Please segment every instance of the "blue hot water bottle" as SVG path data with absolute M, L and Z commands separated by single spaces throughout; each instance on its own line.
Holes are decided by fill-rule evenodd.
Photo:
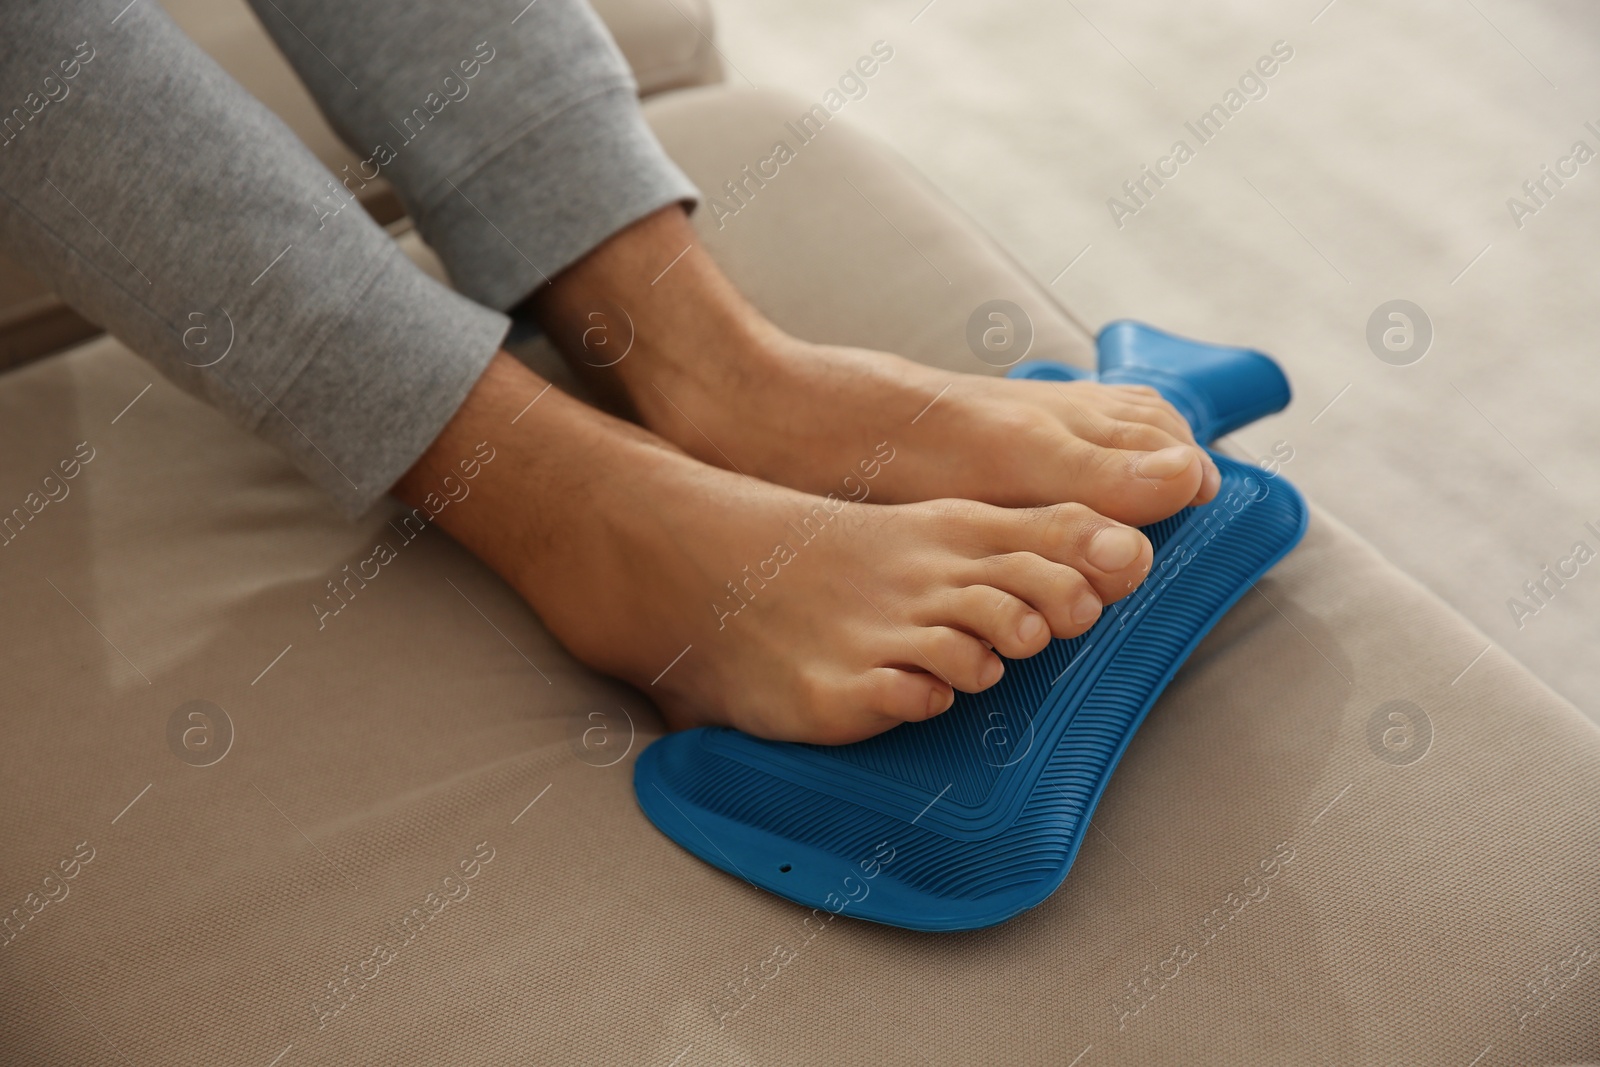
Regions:
M 634 777 L 638 802 L 656 827 L 690 852 L 737 877 L 803 905 L 910 929 L 947 931 L 995 925 L 1044 900 L 1062 883 L 1088 831 L 1091 815 L 1132 735 L 1179 666 L 1226 610 L 1301 539 L 1308 518 L 1304 501 L 1284 479 L 1212 452 L 1223 478 L 1216 499 L 1144 528 L 1155 550 L 1148 579 L 1080 637 L 1055 641 L 1030 659 L 1008 662 L 1001 682 L 976 696 L 958 693 L 950 710 L 925 722 L 904 724 L 863 742 L 834 747 L 769 741 L 724 728 L 700 728 L 662 737 L 639 756 Z M 1288 405 L 1290 390 L 1282 370 L 1264 353 L 1190 341 L 1124 320 L 1104 327 L 1097 340 L 1098 373 L 1042 361 L 1017 366 L 1010 376 L 1054 381 L 1085 380 L 1154 386 L 1188 420 L 1201 445 Z

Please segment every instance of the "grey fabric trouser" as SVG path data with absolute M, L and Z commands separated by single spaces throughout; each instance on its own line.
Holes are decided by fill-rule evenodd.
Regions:
M 661 206 L 697 195 L 643 123 L 627 64 L 594 13 L 578 0 L 541 0 L 533 5 L 422 0 L 254 0 L 258 15 L 362 163 L 334 176 L 274 116 L 228 77 L 149 0 L 7 0 L 0 19 L 0 247 L 184 388 L 216 404 L 232 421 L 274 443 L 353 515 L 376 501 L 437 437 L 495 352 L 509 324 L 502 312 L 617 230 Z M 440 255 L 461 295 L 439 286 L 415 267 L 352 200 L 364 183 L 380 175 L 394 184 L 424 238 Z

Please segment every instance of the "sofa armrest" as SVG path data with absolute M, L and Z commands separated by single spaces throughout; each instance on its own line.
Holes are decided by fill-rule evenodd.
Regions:
M 708 0 L 589 0 L 609 28 L 633 70 L 642 97 L 669 90 L 712 84 L 724 80 L 721 59 L 716 49 L 713 14 Z

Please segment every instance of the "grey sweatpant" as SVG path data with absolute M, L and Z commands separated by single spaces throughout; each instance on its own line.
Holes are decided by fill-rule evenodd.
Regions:
M 697 195 L 643 124 L 630 71 L 600 21 L 581 0 L 473 4 L 450 0 L 252 0 L 259 16 L 361 163 L 334 176 L 276 118 L 223 72 L 149 0 L 5 0 L 0 12 L 0 248 L 47 280 L 64 299 L 240 425 L 274 443 L 353 515 L 377 500 L 433 441 L 480 375 L 507 330 L 505 310 L 616 231 L 661 206 Z M 443 260 L 460 295 L 420 273 L 352 199 L 363 183 L 381 175 L 394 184 L 423 236 Z

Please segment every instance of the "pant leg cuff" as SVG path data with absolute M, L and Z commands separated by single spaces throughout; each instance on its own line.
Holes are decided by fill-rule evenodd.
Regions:
M 667 155 L 644 120 L 630 85 L 618 85 L 577 102 L 523 135 L 471 173 L 446 184 L 432 202 L 414 207 L 418 230 L 443 261 L 456 288 L 476 302 L 508 311 L 541 285 L 628 224 L 676 201 L 691 206 L 699 199 L 697 189 Z
M 506 317 L 444 288 L 398 253 L 318 346 L 319 350 L 276 396 L 255 431 L 285 451 L 298 468 L 333 496 L 347 516 L 357 517 L 380 499 L 433 443 L 495 355 L 510 325 Z

